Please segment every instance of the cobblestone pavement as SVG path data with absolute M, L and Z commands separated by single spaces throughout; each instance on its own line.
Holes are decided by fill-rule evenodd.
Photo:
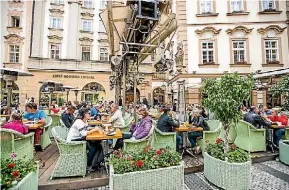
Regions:
M 269 161 L 267 162 L 253 164 L 252 171 L 252 185 L 251 190 L 289 190 L 289 167 L 279 162 L 275 161 Z M 194 173 L 185 175 L 185 183 L 188 189 L 193 190 L 218 190 L 220 189 L 210 184 L 205 178 L 203 172 L 199 173 Z M 93 188 L 87 189 L 82 190 L 109 190 L 108 186 L 106 187 Z

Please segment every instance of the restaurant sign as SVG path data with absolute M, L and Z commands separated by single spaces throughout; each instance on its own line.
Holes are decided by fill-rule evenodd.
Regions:
M 53 74 L 53 78 L 68 78 L 83 79 L 95 79 L 94 76 L 79 75 L 75 75 L 65 74 L 67 75 L 59 74 Z

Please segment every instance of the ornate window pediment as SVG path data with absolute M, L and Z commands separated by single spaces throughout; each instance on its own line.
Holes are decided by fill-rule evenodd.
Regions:
M 248 28 L 244 26 L 238 26 L 233 29 L 230 29 L 226 30 L 227 34 L 232 35 L 237 38 L 244 38 L 244 37 L 252 32 L 253 28 L 251 29 Z
M 93 42 L 93 39 L 86 37 L 82 37 L 84 38 L 79 38 L 80 41 Z
M 265 35 L 268 37 L 275 37 L 277 35 L 282 33 L 287 27 L 281 28 L 280 26 L 276 25 L 271 25 L 265 28 L 261 28 L 257 30 L 260 34 Z
M 221 30 L 222 29 L 217 30 L 216 28 L 212 27 L 206 27 L 201 30 L 197 30 L 195 31 L 196 33 L 197 34 L 203 38 L 208 39 L 209 39 L 219 34 Z
M 63 10 L 59 9 L 50 9 L 48 10 L 52 13 L 58 13 L 63 14 L 65 12 Z
M 94 17 L 94 14 L 87 12 L 83 13 L 80 14 L 84 17 Z
M 63 38 L 63 37 L 55 35 L 51 35 L 47 37 L 51 40 L 62 40 Z
M 25 37 L 22 37 L 16 34 L 10 34 L 6 36 L 3 37 L 7 40 L 8 43 L 22 43 L 24 38 Z

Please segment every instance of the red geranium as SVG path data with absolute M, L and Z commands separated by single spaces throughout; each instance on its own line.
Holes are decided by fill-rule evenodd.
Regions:
M 9 169 L 14 168 L 15 164 L 14 163 L 10 163 L 8 166 Z
M 116 154 L 117 158 L 118 158 L 122 157 L 121 156 L 119 153 L 117 156 Z
M 12 174 L 14 177 L 15 178 L 19 176 L 19 172 L 20 171 L 16 170 L 12 172 Z
M 231 147 L 233 150 L 237 147 L 233 144 Z
M 139 160 L 135 162 L 135 165 L 138 167 L 142 167 L 143 165 L 143 161 L 141 160 Z
M 156 151 L 156 154 L 160 155 L 161 153 L 162 155 L 162 150 L 160 149 Z
M 221 143 L 221 139 L 219 137 L 216 141 L 217 144 Z

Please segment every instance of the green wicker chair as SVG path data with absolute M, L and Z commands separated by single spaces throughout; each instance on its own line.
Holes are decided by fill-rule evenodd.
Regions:
M 137 140 L 125 139 L 124 142 L 124 148 L 123 150 L 127 152 L 138 152 L 142 150 L 148 145 L 150 144 L 151 139 L 154 129 L 154 125 L 152 125 L 152 127 L 147 137 L 146 137 L 142 139 Z
M 289 128 L 285 128 L 285 135 L 282 136 L 282 139 L 285 140 L 289 140 Z
M 151 147 L 155 149 L 156 150 L 161 148 L 165 148 L 169 147 L 172 151 L 176 151 L 176 133 L 174 132 L 162 132 L 158 129 L 157 128 L 155 124 L 154 127 L 154 131 L 151 140 Z
M 129 119 L 129 118 L 133 115 L 127 112 L 125 112 L 125 116 L 124 114 L 123 118 L 125 121 Z
M 56 114 L 52 114 L 48 116 L 52 118 L 52 123 L 49 127 L 48 129 L 49 137 L 52 138 L 53 138 L 51 131 L 53 127 L 58 126 L 60 125 L 60 121 L 61 115 Z
M 86 174 L 87 160 L 86 141 L 82 141 L 66 142 L 66 140 L 68 132 L 66 129 L 61 126 L 56 126 L 52 129 L 52 133 L 59 150 L 59 157 L 51 176 L 51 179 L 57 177 L 61 177 L 80 176 L 85 177 Z
M 46 149 L 51 143 L 51 140 L 49 136 L 49 129 L 52 124 L 52 118 L 48 116 L 46 118 L 46 124 L 43 128 L 43 131 L 40 139 L 40 143 L 42 150 Z
M 236 138 L 237 134 L 235 126 L 230 126 L 229 135 L 229 143 L 234 143 L 234 142 Z M 222 126 L 221 131 L 219 136 L 222 140 L 226 139 L 223 137 L 225 137 L 225 133 L 224 126 Z
M 33 159 L 34 143 L 34 133 L 29 133 L 26 135 L 24 135 L 16 131 L 8 129 L 2 128 L 0 129 L 1 133 L 1 158 L 10 158 L 11 153 L 16 153 L 17 155 L 16 159 L 22 159 L 24 158 L 26 160 Z
M 200 146 L 203 151 L 204 152 L 207 143 L 211 143 L 214 144 L 219 137 L 222 127 L 222 123 L 218 120 L 208 120 L 207 123 L 210 129 L 210 131 L 203 131 L 203 136 L 202 138 L 197 140 L 197 144 Z
M 255 152 L 262 151 L 266 151 L 266 129 L 258 129 L 256 128 L 252 125 L 251 124 L 241 120 L 236 126 L 237 136 L 234 143 L 238 147 L 249 152 Z
M 132 116 L 131 116 L 126 120 L 125 121 L 125 127 L 120 129 L 122 132 L 129 132 L 130 130 L 132 120 L 133 122 L 134 117 Z

